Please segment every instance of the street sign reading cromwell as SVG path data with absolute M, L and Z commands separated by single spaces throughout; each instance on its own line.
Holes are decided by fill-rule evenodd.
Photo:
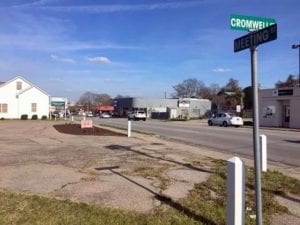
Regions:
M 236 15 L 234 14 L 230 16 L 230 21 L 231 29 L 238 30 L 242 30 L 253 31 L 263 29 L 276 23 L 275 19 L 269 18 L 258 17 L 250 16 Z
M 51 104 L 51 106 L 65 106 L 65 102 L 59 101 L 52 101 Z
M 260 30 L 256 31 L 248 34 L 248 35 L 243 36 L 234 40 L 234 52 L 236 52 L 249 48 L 257 46 L 260 44 L 277 39 L 277 25 L 275 24 Z

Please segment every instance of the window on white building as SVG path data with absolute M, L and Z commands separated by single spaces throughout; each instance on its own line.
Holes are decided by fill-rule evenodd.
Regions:
M 2 103 L 0 103 L 0 113 L 7 113 L 8 109 L 8 104 Z
M 31 106 L 31 111 L 33 112 L 37 112 L 37 103 L 32 103 Z
M 18 81 L 16 84 L 17 91 L 18 90 L 22 90 L 22 82 Z

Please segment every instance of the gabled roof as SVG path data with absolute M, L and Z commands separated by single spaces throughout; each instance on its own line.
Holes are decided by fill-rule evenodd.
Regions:
M 23 90 L 18 94 L 21 94 L 27 91 L 28 90 L 29 90 L 33 87 L 37 89 L 43 93 L 48 96 L 51 96 L 48 93 L 32 83 L 23 77 L 21 76 L 17 76 L 13 78 L 12 79 L 7 81 L 8 82 L 4 82 L 1 84 L 0 82 L 0 88 L 7 85 L 8 84 L 16 80 L 16 79 L 20 79 L 29 84 L 32 87 Z

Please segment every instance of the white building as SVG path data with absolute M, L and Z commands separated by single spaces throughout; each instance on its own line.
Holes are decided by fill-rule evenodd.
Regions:
M 300 128 L 300 87 L 288 87 L 290 88 L 270 89 L 259 90 L 259 96 L 260 124 L 261 126 L 278 127 L 296 128 Z
M 121 116 L 127 116 L 128 112 L 139 110 L 146 112 L 147 116 L 156 119 L 165 119 L 188 118 L 199 118 L 204 115 L 211 110 L 211 101 L 207 99 L 188 98 L 178 99 L 167 99 L 145 98 L 133 98 L 130 97 L 126 98 L 118 98 L 114 100 L 114 104 L 115 110 Z
M 32 115 L 37 115 L 40 120 L 42 116 L 49 116 L 49 95 L 44 91 L 27 80 L 20 76 L 18 76 L 8 81 L 0 84 L 0 118 L 11 119 L 20 119 L 23 114 L 28 115 L 28 118 L 31 119 Z

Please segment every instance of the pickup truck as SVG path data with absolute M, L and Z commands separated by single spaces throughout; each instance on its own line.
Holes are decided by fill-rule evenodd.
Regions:
M 136 121 L 137 120 L 141 120 L 146 121 L 146 113 L 143 111 L 134 111 L 136 112 L 132 112 L 128 113 L 128 120 L 132 120 Z

